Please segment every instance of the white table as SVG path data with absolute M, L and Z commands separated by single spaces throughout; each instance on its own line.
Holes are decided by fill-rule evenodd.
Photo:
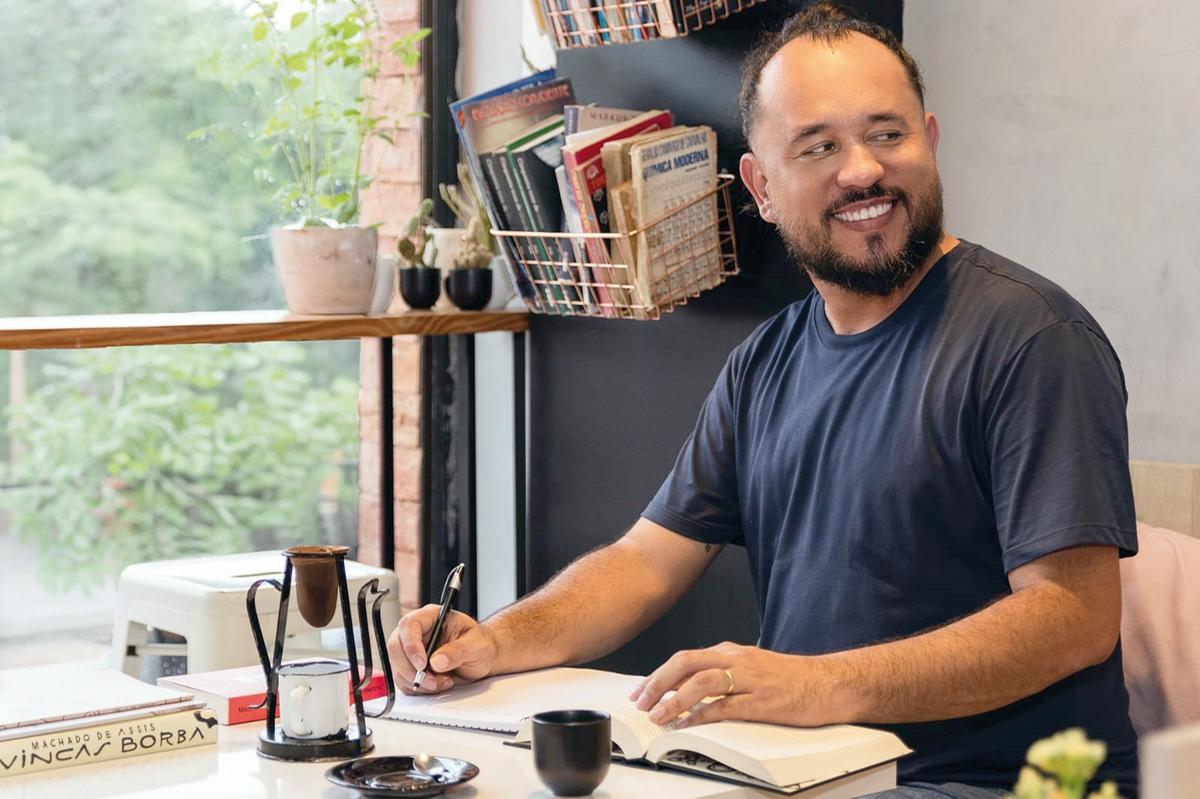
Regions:
M 263 759 L 254 750 L 260 723 L 220 728 L 219 745 L 198 750 L 147 755 L 126 760 L 77 767 L 0 780 L 0 798 L 9 799 L 101 799 L 105 797 L 129 797 L 185 799 L 357 799 L 359 793 L 330 784 L 323 774 L 333 763 L 285 763 Z M 421 752 L 460 758 L 476 764 L 481 772 L 473 781 L 445 793 L 447 799 L 554 799 L 537 779 L 530 751 L 503 745 L 501 736 L 383 720 L 369 720 L 377 744 L 372 756 L 410 754 Z M 759 799 L 779 796 L 730 784 L 679 774 L 613 764 L 604 783 L 594 795 L 598 799 Z

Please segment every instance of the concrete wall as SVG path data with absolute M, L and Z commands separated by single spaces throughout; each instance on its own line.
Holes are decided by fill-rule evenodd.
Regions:
M 1200 149 L 1194 145 L 1200 123 L 1200 50 L 1195 33 L 1200 27 L 1200 5 L 1154 0 L 1133 4 L 1111 0 L 1052 2 L 1013 0 L 1002 3 L 966 3 L 953 0 L 909 0 L 905 14 L 905 43 L 923 68 L 927 83 L 927 106 L 942 122 L 939 161 L 945 186 L 948 229 L 995 250 L 1057 281 L 1084 303 L 1104 327 L 1121 357 L 1130 394 L 1131 455 L 1136 458 L 1200 463 L 1200 274 Z

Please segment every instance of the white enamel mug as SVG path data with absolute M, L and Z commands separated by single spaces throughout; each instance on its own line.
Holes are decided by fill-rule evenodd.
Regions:
M 278 672 L 280 716 L 284 733 L 289 737 L 303 739 L 324 738 L 346 733 L 349 721 L 349 664 L 341 661 L 304 661 L 280 665 Z

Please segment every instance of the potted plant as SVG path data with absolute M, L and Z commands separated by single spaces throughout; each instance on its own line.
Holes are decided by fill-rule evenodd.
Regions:
M 486 237 L 490 238 L 485 224 L 479 217 L 472 219 L 463 238 L 454 266 L 445 278 L 446 292 L 451 301 L 462 310 L 482 310 L 491 298 L 492 286 L 491 262 L 494 255 L 481 241 Z
M 457 170 L 459 181 L 458 185 L 439 184 L 439 193 L 463 228 L 453 260 L 452 267 L 445 280 L 447 295 L 456 306 L 464 310 L 481 310 L 487 305 L 492 293 L 492 264 L 498 253 L 497 242 L 490 232 L 488 215 L 479 191 L 466 165 L 460 163 Z
M 273 111 L 260 135 L 287 170 L 272 178 L 280 184 L 279 196 L 286 210 L 299 216 L 294 223 L 270 230 L 271 247 L 289 311 L 307 314 L 367 313 L 375 294 L 378 238 L 376 228 L 357 225 L 361 192 L 370 181 L 362 172 L 362 147 L 369 136 L 392 141 L 381 125 L 386 119 L 373 113 L 373 94 L 379 71 L 379 54 L 375 45 L 382 24 L 372 0 L 312 0 L 290 5 L 286 19 L 274 0 L 251 0 L 252 38 L 263 50 L 252 66 L 274 71 L 279 95 L 273 99 Z M 419 59 L 419 43 L 430 31 L 421 28 L 392 43 L 389 49 L 411 68 Z M 337 86 L 354 85 L 355 89 L 339 93 Z
M 433 200 L 426 198 L 420 203 L 417 213 L 408 221 L 397 244 L 397 251 L 402 264 L 398 271 L 401 297 L 413 309 L 423 310 L 431 308 L 438 299 L 440 292 L 440 271 L 436 268 L 437 248 L 429 237 Z

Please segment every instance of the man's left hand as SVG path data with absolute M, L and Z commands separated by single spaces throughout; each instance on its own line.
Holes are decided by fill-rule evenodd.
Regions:
M 640 710 L 650 711 L 650 721 L 682 727 L 728 719 L 759 721 L 798 726 L 816 726 L 835 722 L 829 707 L 832 684 L 818 658 L 784 654 L 727 642 L 705 649 L 678 652 L 639 684 L 630 696 Z M 707 698 L 718 699 L 701 704 Z M 685 719 L 678 718 L 690 710 Z M 664 696 L 674 689 L 672 697 Z

